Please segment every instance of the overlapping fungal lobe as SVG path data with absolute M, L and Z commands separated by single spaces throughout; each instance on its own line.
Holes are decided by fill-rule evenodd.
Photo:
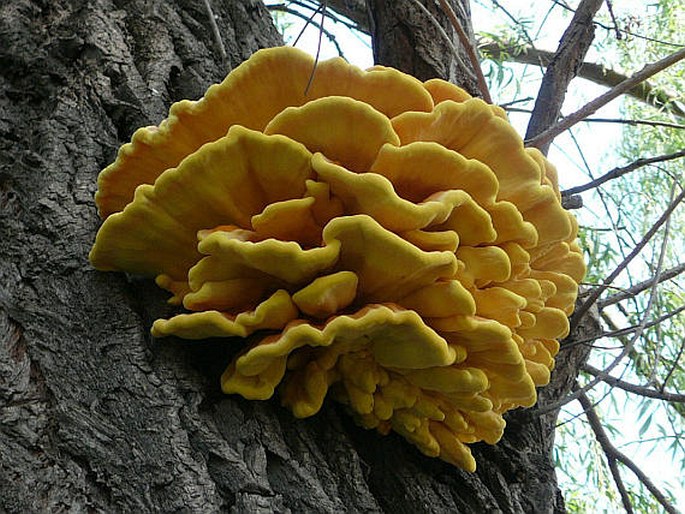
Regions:
M 250 338 L 222 376 L 222 390 L 252 399 L 269 399 L 277 389 L 282 401 L 299 418 L 316 414 L 328 394 L 345 404 L 363 427 L 397 431 L 423 451 L 471 471 L 476 468 L 467 443 L 499 441 L 504 428 L 503 412 L 536 403 L 535 387 L 547 384 L 560 338 L 565 336 L 584 265 L 576 240 L 576 220 L 561 207 L 555 170 L 537 150 L 525 148 L 501 109 L 487 104 L 442 80 L 421 81 L 383 66 L 362 71 L 337 58 L 319 64 L 311 88 L 305 92 L 314 64 L 312 57 L 291 47 L 260 50 L 198 101 L 176 103 L 160 126 L 140 129 L 120 151 L 116 161 L 100 174 L 96 202 L 104 220 L 89 258 L 96 268 L 151 275 L 186 312 L 154 322 L 152 335 L 199 339 L 228 336 L 229 345 Z

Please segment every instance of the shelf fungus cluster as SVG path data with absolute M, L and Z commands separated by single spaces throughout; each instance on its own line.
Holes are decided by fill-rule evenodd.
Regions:
M 222 390 L 252 399 L 268 399 L 278 390 L 282 402 L 298 417 L 313 416 L 328 394 L 345 405 L 361 425 L 385 433 L 394 430 L 426 453 L 472 471 L 476 464 L 466 444 L 481 441 L 496 444 L 504 430 L 503 412 L 536 403 L 536 387 L 548 383 L 560 337 L 564 338 L 585 264 L 575 240 L 577 228 L 574 218 L 561 207 L 555 170 L 539 152 L 525 147 L 502 111 L 439 79 L 422 82 L 391 68 L 376 67 L 363 71 L 339 59 L 319 63 L 308 91 L 314 60 L 297 49 L 283 47 L 259 51 L 198 100 L 177 102 L 160 126 L 140 128 L 99 177 L 96 201 L 104 221 L 89 257 L 96 268 L 153 276 L 187 312 L 154 322 L 152 335 L 198 339 L 221 337 L 244 346 L 221 377 Z

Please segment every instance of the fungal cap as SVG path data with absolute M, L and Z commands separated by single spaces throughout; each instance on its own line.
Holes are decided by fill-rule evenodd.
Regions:
M 539 151 L 525 148 L 501 109 L 475 99 L 457 87 L 437 79 L 423 83 L 398 71 L 378 66 L 364 72 L 339 59 L 321 62 L 306 94 L 314 59 L 299 50 L 282 47 L 258 52 L 199 100 L 174 103 L 167 119 L 158 126 L 140 129 L 99 177 L 96 201 L 104 222 L 90 256 L 95 268 L 155 276 L 157 284 L 173 293 L 170 302 L 192 311 L 153 323 L 153 336 L 244 338 L 245 346 L 221 377 L 222 390 L 252 399 L 269 399 L 280 385 L 281 400 L 298 418 L 316 414 L 328 393 L 346 405 L 361 425 L 385 433 L 395 429 L 424 452 L 472 471 L 476 464 L 466 444 L 481 441 L 496 443 L 504 428 L 503 412 L 536 402 L 536 386 L 547 384 L 561 338 L 568 334 L 568 321 L 585 268 L 576 239 L 578 227 L 573 217 L 561 208 L 557 172 Z

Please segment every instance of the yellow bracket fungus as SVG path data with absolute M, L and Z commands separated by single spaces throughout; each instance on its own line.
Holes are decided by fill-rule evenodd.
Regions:
M 95 268 L 154 276 L 158 285 L 173 293 L 170 302 L 191 311 L 154 322 L 151 334 L 195 339 L 227 337 L 249 340 L 221 377 L 222 390 L 252 399 L 268 399 L 278 390 L 282 403 L 298 417 L 314 416 L 328 395 L 347 406 L 359 424 L 385 434 L 394 429 L 424 452 L 473 472 L 475 463 L 467 444 L 480 441 L 495 444 L 503 434 L 505 411 L 535 404 L 537 387 L 547 383 L 586 267 L 576 241 L 577 223 L 561 206 L 556 171 L 539 151 L 525 148 L 502 111 L 439 79 L 422 82 L 399 71 L 379 66 L 363 71 L 338 58 L 320 63 L 310 88 L 306 90 L 314 59 L 297 49 L 281 47 L 260 51 L 207 91 L 202 100 L 177 102 L 160 126 L 140 128 L 98 178 L 97 207 L 104 221 L 89 257 Z

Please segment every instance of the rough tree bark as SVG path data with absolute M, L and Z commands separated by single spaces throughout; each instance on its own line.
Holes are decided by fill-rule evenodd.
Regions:
M 480 96 L 477 87 L 477 82 L 466 51 L 458 42 L 458 38 L 446 14 L 437 2 L 426 2 L 425 10 L 417 7 L 414 0 L 399 0 L 392 2 L 385 0 L 368 0 L 369 9 L 367 17 L 374 41 L 374 58 L 376 62 L 400 69 L 422 80 L 438 77 L 452 81 L 476 96 Z M 450 4 L 460 20 L 465 33 L 473 39 L 473 33 L 470 20 L 470 7 L 468 1 L 458 0 L 450 0 Z M 442 33 L 430 22 L 426 12 L 430 12 L 430 17 L 442 27 Z M 445 35 L 454 43 L 450 44 Z M 457 55 L 453 54 L 456 47 Z
M 94 271 L 86 258 L 99 224 L 93 200 L 97 173 L 114 158 L 116 150 L 139 126 L 159 123 L 172 101 L 196 97 L 258 48 L 280 43 L 265 7 L 257 0 L 214 0 L 210 3 L 222 41 L 216 40 L 204 2 L 188 0 L 16 0 L 0 3 L 0 510 L 10 512 L 219 512 L 562 512 L 564 504 L 556 485 L 551 454 L 556 413 L 536 417 L 535 409 L 512 413 L 504 440 L 496 446 L 474 445 L 479 470 L 472 475 L 421 454 L 395 435 L 383 437 L 356 427 L 339 406 L 327 403 L 316 417 L 298 421 L 275 400 L 257 403 L 219 394 L 218 377 L 228 357 L 240 344 L 230 340 L 193 343 L 177 340 L 156 341 L 148 334 L 152 319 L 171 313 L 164 296 L 152 283 Z M 547 404 L 569 392 L 583 350 L 562 354 L 553 385 L 543 390 L 540 401 Z M 436 41 L 416 33 L 416 41 Z

